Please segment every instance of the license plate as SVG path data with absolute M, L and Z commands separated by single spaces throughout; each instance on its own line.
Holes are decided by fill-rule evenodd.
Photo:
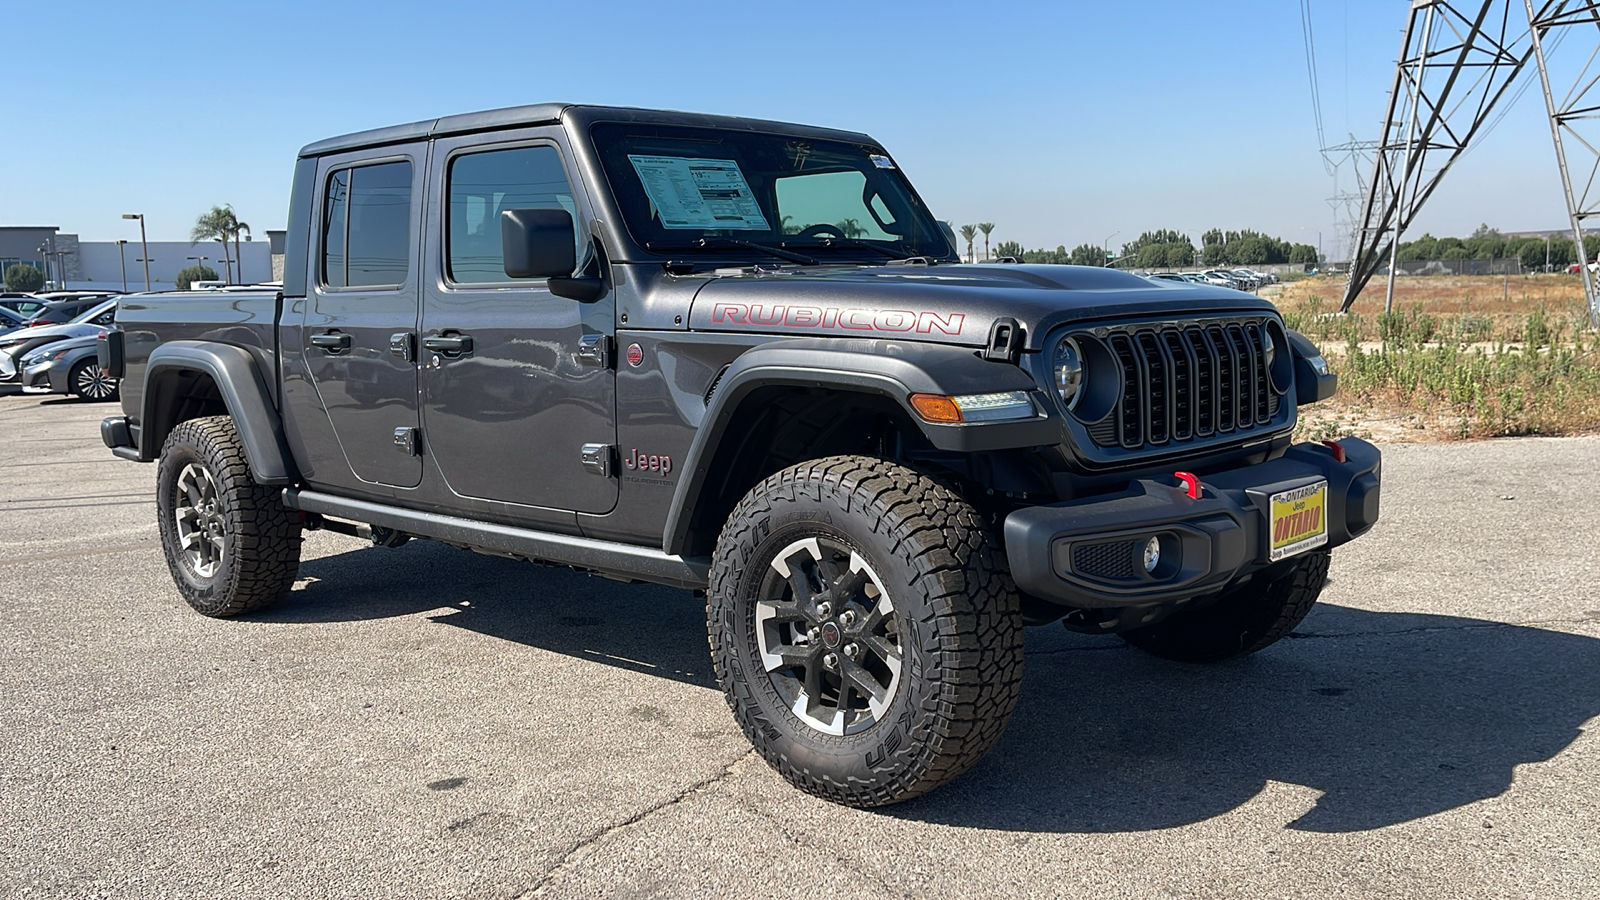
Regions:
M 1271 511 L 1271 541 L 1270 560 L 1274 562 L 1327 543 L 1326 503 L 1327 483 L 1324 481 L 1272 495 L 1270 499 Z

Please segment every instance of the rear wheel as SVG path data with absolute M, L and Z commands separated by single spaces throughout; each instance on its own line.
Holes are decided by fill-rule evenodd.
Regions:
M 68 389 L 81 399 L 91 401 L 110 401 L 118 398 L 119 390 L 119 381 L 109 376 L 95 358 L 91 358 L 78 362 L 68 373 Z
M 1121 634 L 1128 643 L 1155 656 L 1186 662 L 1216 662 L 1258 652 L 1293 631 L 1312 609 L 1325 583 L 1332 552 L 1320 549 L 1270 568 L 1206 607 L 1178 612 L 1151 625 Z
M 278 490 L 258 485 L 251 478 L 243 446 L 230 417 L 220 416 L 186 420 L 173 429 L 163 447 L 158 470 L 157 503 L 159 527 L 165 557 L 178 589 L 190 606 L 206 616 L 225 617 L 256 610 L 275 600 L 291 588 L 298 569 L 301 535 L 298 513 L 283 506 Z
M 746 495 L 729 519 L 717 545 L 708 598 L 708 626 L 714 668 L 738 723 L 769 764 L 799 788 L 837 802 L 864 807 L 903 801 L 945 783 L 975 764 L 1000 736 L 1018 697 L 1022 659 L 1021 619 L 1016 591 L 976 511 L 950 490 L 904 466 L 865 457 L 835 457 L 800 464 L 773 475 Z

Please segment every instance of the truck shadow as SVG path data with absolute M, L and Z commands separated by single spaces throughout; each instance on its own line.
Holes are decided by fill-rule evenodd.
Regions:
M 460 550 L 433 541 L 413 541 L 397 549 L 367 548 L 301 562 L 300 577 L 309 580 L 277 606 L 250 617 L 256 621 L 305 624 L 388 618 L 437 611 L 431 621 L 561 654 L 715 689 L 707 654 L 704 602 L 688 591 L 649 585 L 627 585 L 561 568 L 547 567 Z
M 889 810 L 895 816 L 972 827 L 1045 832 L 1115 832 L 1160 829 L 1204 821 L 1251 802 L 1272 780 L 1313 789 L 1274 796 L 1294 830 L 1331 833 L 1364 831 L 1422 818 L 1504 793 L 1519 765 L 1550 760 L 1578 738 L 1586 721 L 1600 714 L 1600 640 L 1573 634 L 1450 616 L 1376 612 L 1320 604 L 1292 637 L 1250 659 L 1209 667 L 1166 663 L 1110 641 L 1058 632 L 1031 633 L 1021 702 L 1000 745 L 968 775 L 943 790 Z
M 943 824 L 1014 831 L 1084 833 L 1153 830 L 1205 821 L 1249 803 L 1273 781 L 1312 789 L 1272 795 L 1293 829 L 1315 832 L 1361 832 L 1450 810 L 1506 792 L 1520 764 L 1550 760 L 1580 736 L 1583 723 L 1600 714 L 1600 639 L 1462 617 L 1379 612 L 1322 604 L 1291 638 L 1249 659 L 1213 666 L 1185 666 L 1148 657 L 1113 638 L 1072 635 L 1055 626 L 1030 629 L 1022 699 L 1001 743 L 967 775 L 925 797 L 883 810 L 886 815 Z M 503 640 L 711 689 L 702 602 L 686 591 L 616 583 L 563 570 L 472 554 L 427 541 L 390 551 L 367 549 L 306 561 L 301 571 L 311 582 L 257 621 L 296 623 L 351 621 L 440 611 L 432 620 Z

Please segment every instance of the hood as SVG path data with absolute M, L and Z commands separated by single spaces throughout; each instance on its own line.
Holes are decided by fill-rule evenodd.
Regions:
M 721 270 L 697 292 L 691 307 L 690 327 L 695 330 L 868 337 L 889 337 L 976 346 L 985 344 L 993 321 L 1004 316 L 1025 325 L 1028 349 L 1040 350 L 1045 335 L 1058 324 L 1099 319 L 1264 311 L 1275 311 L 1273 304 L 1253 295 L 1221 287 L 1153 281 L 1121 271 L 1094 267 L 1043 265 L 907 265 Z

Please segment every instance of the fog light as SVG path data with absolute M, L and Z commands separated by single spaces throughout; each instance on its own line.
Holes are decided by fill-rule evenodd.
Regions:
M 1160 561 L 1160 542 L 1158 537 L 1152 536 L 1147 540 L 1143 552 L 1143 563 L 1146 573 L 1154 573 Z

